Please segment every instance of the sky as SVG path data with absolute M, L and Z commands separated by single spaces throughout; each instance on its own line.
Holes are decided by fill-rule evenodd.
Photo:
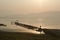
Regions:
M 41 25 L 43 27 L 51 28 L 60 29 L 60 0 L 0 0 L 0 22 L 2 23 L 7 21 L 11 21 L 18 20 L 23 23 L 33 25 L 39 27 Z

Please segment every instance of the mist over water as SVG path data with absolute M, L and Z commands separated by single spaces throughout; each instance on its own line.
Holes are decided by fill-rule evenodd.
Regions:
M 0 0 L 0 23 L 8 25 L 8 27 L 6 27 L 8 31 L 8 29 L 16 29 L 17 28 L 18 31 L 22 31 L 23 30 L 24 31 L 26 30 L 27 31 L 26 29 L 25 30 L 23 30 L 24 29 L 16 26 L 11 26 L 11 22 L 15 22 L 16 20 L 19 20 L 19 22 L 24 23 L 25 24 L 33 25 L 33 26 L 39 27 L 41 24 L 42 28 L 47 28 L 47 29 L 50 28 L 50 29 L 60 29 L 60 0 L 57 0 L 57 1 L 56 0 L 5 0 L 3 1 L 3 0 Z M 4 27 L 0 27 L 1 30 L 5 30 L 3 29 Z M 20 30 L 20 29 L 22 29 L 22 30 Z M 19 28 L 20 28 L 20 29 Z M 18 30 L 19 29 L 19 30 Z M 29 31 L 29 30 L 28 31 Z
M 7 18 L 7 15 L 3 16 L 0 16 L 0 23 L 2 23 L 8 25 L 6 28 L 2 27 L 0 27 L 1 30 L 5 30 L 12 31 L 8 29 L 13 29 L 11 30 L 15 31 L 19 32 L 17 31 L 21 32 L 25 32 L 38 33 L 39 35 L 39 32 L 36 32 L 32 30 L 26 29 L 22 27 L 22 28 L 17 26 L 13 24 L 10 23 L 12 22 L 16 22 L 14 21 L 19 20 L 20 23 L 21 21 L 21 23 L 30 25 L 38 27 L 41 25 L 43 29 L 44 28 L 50 29 L 48 28 L 53 29 L 60 29 L 60 21 L 59 16 L 60 18 L 60 13 L 58 12 L 47 12 L 45 13 L 32 14 L 22 14 L 20 15 L 21 14 L 18 15 L 13 14 L 15 15 L 9 15 Z
M 8 32 L 18 32 L 31 33 L 36 34 L 40 34 L 40 32 L 37 32 L 33 30 L 29 29 L 19 26 L 15 25 L 14 22 L 17 21 L 15 20 L 19 18 L 14 19 L 16 18 L 11 19 L 13 18 L 8 18 L 7 16 L 7 19 L 0 18 L 0 23 L 7 25 L 7 27 L 1 26 L 0 25 L 0 30 Z M 10 23 L 13 22 L 13 24 Z
M 44 12 L 46 13 L 42 13 L 32 14 L 34 13 L 30 14 L 19 14 L 15 15 L 17 14 L 11 15 L 4 15 L 0 16 L 0 23 L 5 23 L 9 24 L 11 22 L 16 22 L 14 21 L 19 20 L 19 22 L 32 25 L 39 27 L 41 25 L 43 27 L 58 28 L 60 28 L 59 25 L 60 27 L 60 12 Z

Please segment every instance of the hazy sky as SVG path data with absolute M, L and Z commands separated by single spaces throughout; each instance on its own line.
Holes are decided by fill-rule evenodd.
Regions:
M 0 19 L 1 17 L 0 21 L 2 18 L 7 19 L 8 19 L 12 17 L 20 20 L 21 22 L 25 23 L 29 24 L 28 23 L 32 25 L 38 26 L 41 25 L 47 27 L 51 27 L 60 28 L 60 0 L 0 0 Z

